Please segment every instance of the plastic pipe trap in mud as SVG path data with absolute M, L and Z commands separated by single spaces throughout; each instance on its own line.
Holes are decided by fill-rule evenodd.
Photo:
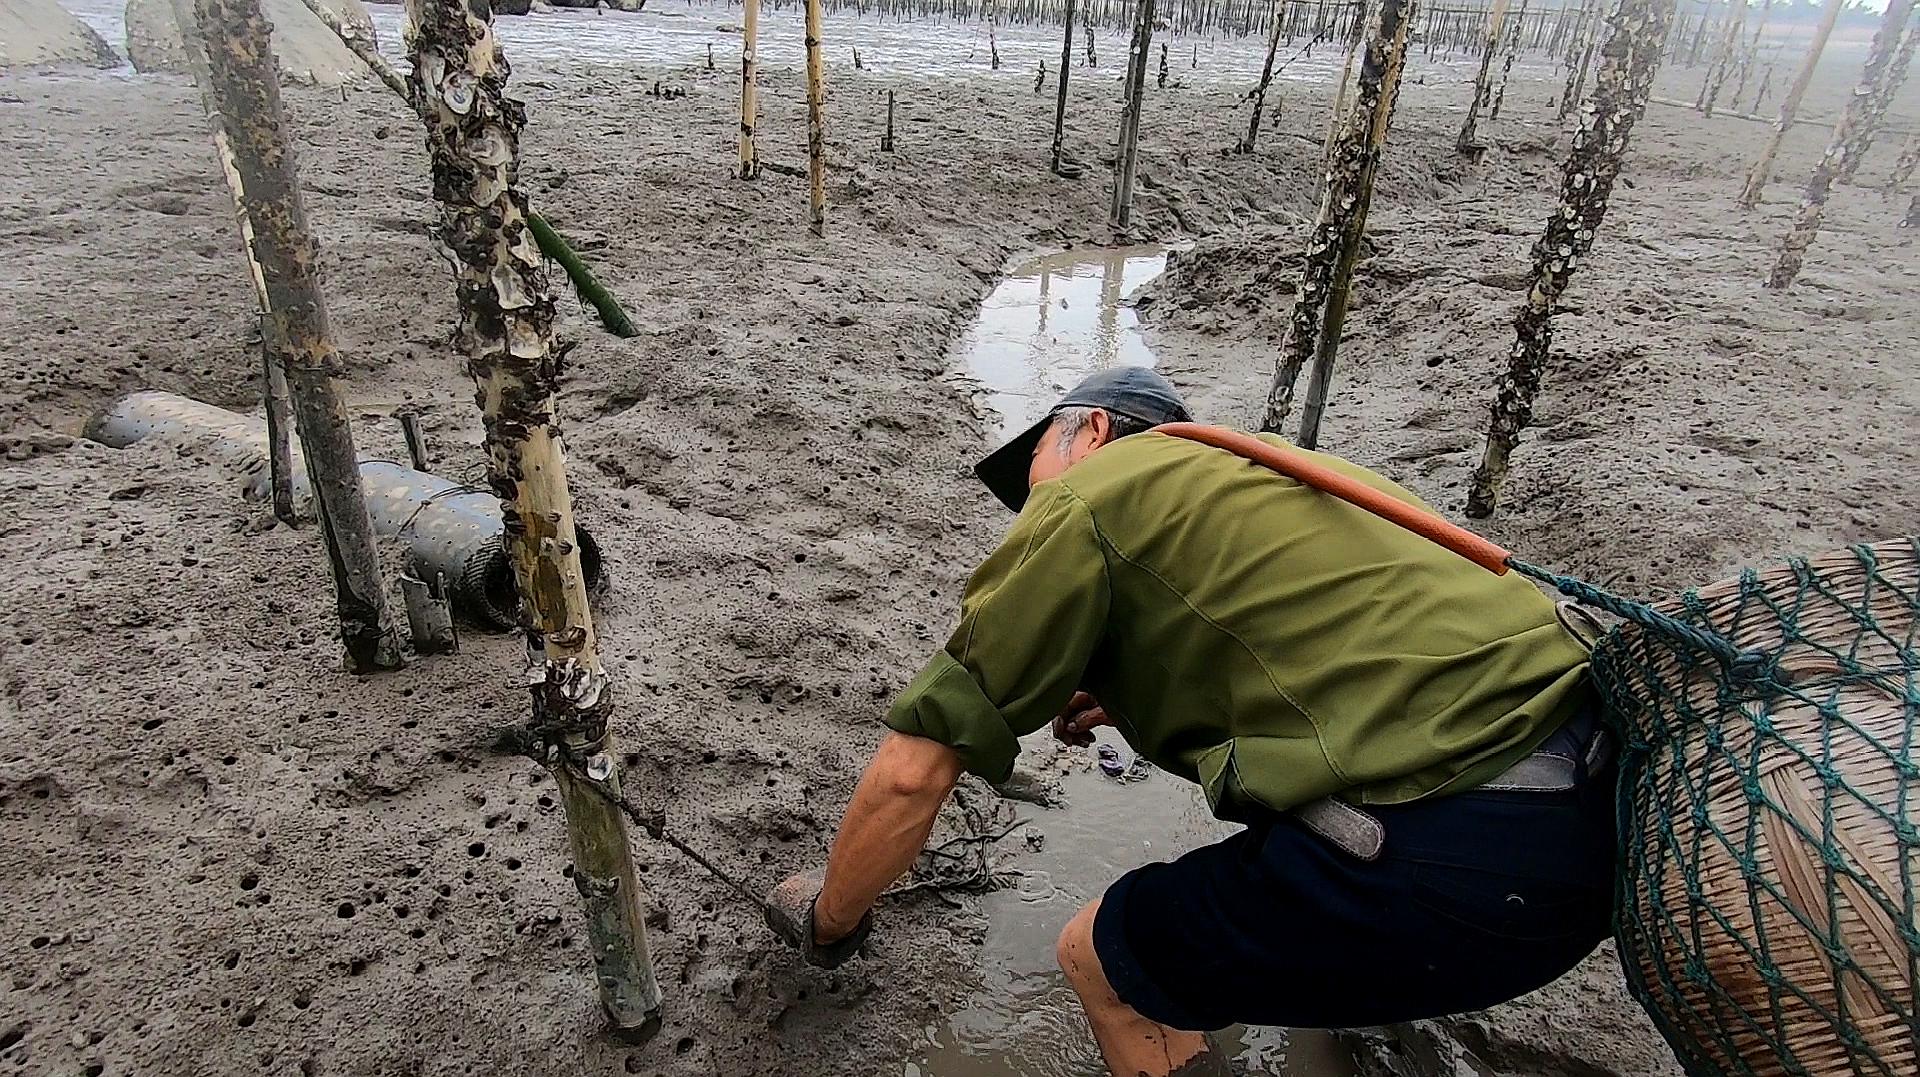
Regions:
M 378 536 L 405 539 L 412 572 L 429 581 L 444 574 L 454 608 L 476 623 L 505 630 L 518 624 L 519 599 L 506 547 L 500 501 L 491 491 L 458 483 L 390 461 L 361 456 L 360 470 L 369 512 Z M 241 478 L 243 497 L 262 502 L 269 496 L 267 434 L 264 421 L 170 393 L 145 391 L 131 394 L 98 413 L 86 424 L 85 437 L 118 449 L 151 439 L 216 463 Z M 597 544 L 583 527 L 578 532 L 582 568 L 591 591 L 602 585 L 602 558 Z M 292 481 L 296 503 L 308 499 L 312 488 L 296 443 Z

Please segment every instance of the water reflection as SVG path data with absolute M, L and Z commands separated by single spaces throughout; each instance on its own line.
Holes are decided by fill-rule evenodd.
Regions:
M 987 402 L 1001 421 L 1000 434 L 1009 436 L 1038 418 L 1069 387 L 1094 370 L 1121 365 L 1153 366 L 1154 358 L 1139 334 L 1137 318 L 1123 300 L 1165 270 L 1167 248 L 1157 245 L 1082 249 L 1034 258 L 1015 267 L 985 299 L 975 323 L 960 340 L 959 358 L 967 370 L 987 388 Z

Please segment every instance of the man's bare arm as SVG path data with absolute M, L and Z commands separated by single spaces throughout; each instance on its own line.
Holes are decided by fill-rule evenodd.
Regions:
M 825 884 L 814 907 L 815 942 L 831 943 L 852 933 L 882 892 L 910 867 L 926 842 L 943 803 L 964 769 L 955 750 L 930 739 L 891 732 L 882 742 L 857 786 L 830 852 Z

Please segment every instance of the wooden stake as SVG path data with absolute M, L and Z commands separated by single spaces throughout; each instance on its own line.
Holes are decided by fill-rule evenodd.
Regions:
M 1489 121 L 1497 121 L 1504 105 L 1505 94 L 1509 83 L 1513 66 L 1521 46 L 1521 34 L 1524 29 L 1528 0 L 1521 0 L 1517 18 L 1514 23 L 1509 43 L 1502 66 L 1502 73 L 1489 110 Z
M 1169 76 L 1168 51 L 1168 45 L 1163 42 L 1160 47 L 1160 55 L 1156 83 L 1156 88 L 1165 89 Z
M 200 0 L 195 12 L 208 65 L 214 111 L 222 118 L 251 233 L 251 245 L 268 298 L 268 317 L 278 322 L 295 421 L 314 493 L 314 505 L 329 558 L 348 669 L 359 674 L 399 668 L 404 662 L 387 602 L 347 410 L 333 383 L 342 366 L 317 273 L 317 247 L 307 222 L 288 125 L 281 103 L 275 59 L 269 45 L 270 29 L 257 0 Z
M 1892 196 L 1904 189 L 1920 162 L 1920 132 L 1909 136 L 1882 190 L 1885 195 Z
M 1456 139 L 1456 152 L 1469 153 L 1480 148 L 1475 137 L 1479 113 L 1489 102 L 1492 91 L 1492 75 L 1493 63 L 1501 45 L 1508 0 L 1494 0 L 1488 18 L 1482 58 L 1475 81 L 1474 94 L 1466 117 Z
M 1364 236 L 1374 180 L 1381 159 L 1399 89 L 1412 23 L 1411 5 L 1398 0 L 1383 0 L 1356 82 L 1353 108 L 1344 124 L 1327 175 L 1327 186 L 1307 249 L 1289 335 L 1270 399 L 1265 429 L 1276 432 L 1290 404 L 1293 382 L 1309 355 L 1314 361 L 1298 441 L 1305 448 L 1315 447 L 1350 295 L 1352 274 Z
M 443 206 L 442 238 L 454 256 L 460 317 L 456 338 L 466 356 L 483 413 L 490 486 L 503 502 L 505 534 L 530 638 L 531 731 L 557 780 L 567 820 L 576 885 L 584 899 L 601 1003 L 616 1034 L 637 1039 L 658 1028 L 661 993 L 652 968 L 619 793 L 618 759 L 610 734 L 613 688 L 601 664 L 568 487 L 555 400 L 562 361 L 552 334 L 555 305 L 538 248 L 526 225 L 527 197 L 517 183 L 523 108 L 505 94 L 509 71 L 495 42 L 489 7 L 464 0 L 406 0 L 412 24 L 413 86 L 424 111 L 436 194 Z
M 806 0 L 805 15 L 805 37 L 807 72 L 809 206 L 809 224 L 811 232 L 817 237 L 824 237 L 826 223 L 824 81 L 821 41 L 822 19 L 821 0 Z
M 1900 228 L 1907 229 L 1920 227 L 1920 193 L 1916 193 L 1914 197 L 1910 202 L 1906 213 L 1900 224 Z
M 1323 141 L 1321 164 L 1323 172 L 1330 164 L 1344 111 L 1355 58 L 1360 42 L 1364 39 L 1369 21 L 1369 8 L 1372 0 L 1361 0 L 1349 30 L 1348 46 L 1339 81 L 1329 112 L 1326 132 Z
M 1247 135 L 1236 148 L 1242 155 L 1254 152 L 1265 103 L 1265 96 L 1273 77 L 1274 63 L 1280 38 L 1281 22 L 1276 16 L 1269 29 L 1268 44 L 1260 80 L 1250 95 L 1252 104 Z
M 887 96 L 887 109 L 886 124 L 881 145 L 882 152 L 894 152 L 894 144 L 895 90 L 889 89 Z
M 217 156 L 230 196 L 255 297 L 261 343 L 263 401 L 268 433 L 269 484 L 271 501 L 276 518 L 290 525 L 299 524 L 299 514 L 292 495 L 291 404 L 285 373 L 285 345 L 278 320 L 271 316 L 271 304 L 262 271 L 253 249 L 253 235 L 242 187 L 225 125 L 215 100 L 202 34 L 192 0 L 170 0 L 190 72 L 198 87 Z
M 413 410 L 405 410 L 398 415 L 411 466 L 416 471 L 426 474 L 431 473 L 423 432 L 420 426 L 418 413 Z
M 1110 221 L 1116 232 L 1129 228 L 1132 196 L 1137 162 L 1137 141 L 1151 41 L 1154 0 L 1138 0 L 1137 14 L 1129 50 L 1126 98 L 1121 120 Z
M 1064 132 L 1064 121 L 1068 97 L 1068 86 L 1071 64 L 1076 0 L 1066 0 L 1063 18 L 1064 22 L 1062 52 L 1056 96 L 1056 109 L 1051 150 L 1051 170 L 1056 174 L 1061 174 Z
M 1788 131 L 1792 128 L 1801 100 L 1812 80 L 1819 59 L 1832 33 L 1836 21 L 1844 4 L 1839 0 L 1827 0 L 1822 19 L 1815 32 L 1800 70 L 1782 104 L 1773 135 L 1750 169 L 1738 201 L 1742 208 L 1752 209 L 1757 205 L 1771 176 L 1773 163 Z
M 1698 103 L 1699 110 L 1707 117 L 1711 117 L 1718 97 L 1736 61 L 1737 50 L 1741 39 L 1747 7 L 1747 0 L 1732 0 L 1733 10 L 1726 33 L 1709 69 L 1708 76 L 1703 82 Z
M 1508 460 L 1521 432 L 1532 418 L 1532 406 L 1551 347 L 1552 315 L 1577 266 L 1584 259 L 1605 216 L 1612 190 L 1620 171 L 1632 128 L 1645 109 L 1674 14 L 1675 0 L 1623 0 L 1610 20 L 1611 36 L 1603 50 L 1591 105 L 1584 108 L 1563 172 L 1560 203 L 1533 249 L 1532 283 L 1525 302 L 1514 320 L 1516 335 L 1492 410 L 1487 443 L 1469 490 L 1466 513 L 1480 519 L 1492 514 L 1508 471 Z
M 1915 0 L 1890 0 L 1873 40 L 1859 85 L 1848 100 L 1823 155 L 1813 172 L 1794 224 L 1781 240 L 1780 254 L 1766 284 L 1770 290 L 1781 290 L 1792 284 L 1803 266 L 1805 252 L 1819 231 L 1830 192 L 1849 160 L 1862 156 L 1873 139 L 1879 118 L 1874 102 L 1888 76 L 1903 33 L 1913 11 Z
M 1310 338 L 1289 346 L 1288 353 L 1313 354 L 1313 370 L 1308 379 L 1308 403 L 1300 415 L 1300 446 L 1310 449 L 1319 443 L 1319 425 L 1327 407 L 1327 391 L 1332 383 L 1332 362 L 1340 346 L 1340 328 L 1346 324 L 1346 306 L 1354 284 L 1354 268 L 1367 228 L 1367 209 L 1373 205 L 1373 180 L 1386 150 L 1386 133 L 1400 95 L 1400 76 L 1407 60 L 1407 38 L 1414 26 L 1400 0 L 1384 0 L 1380 6 L 1380 25 L 1370 41 L 1354 89 L 1354 108 L 1327 175 L 1327 194 L 1320 204 L 1325 228 L 1315 228 L 1294 309 L 1294 328 L 1309 326 Z M 1328 270 L 1314 275 L 1322 296 L 1309 297 L 1308 268 L 1317 263 Z M 1313 313 L 1299 309 L 1305 302 L 1317 306 L 1317 325 Z
M 754 139 L 757 119 L 757 41 L 760 0 L 744 0 L 741 64 L 741 111 L 737 176 L 745 181 L 757 178 L 759 167 Z
M 1585 0 L 1572 35 L 1568 75 L 1559 105 L 1558 118 L 1563 120 L 1578 109 L 1584 91 L 1590 62 L 1600 35 L 1601 25 L 1595 19 L 1598 0 Z M 1577 61 L 1572 58 L 1574 50 L 1578 52 Z
M 1920 35 L 1920 27 L 1912 27 L 1904 33 L 1891 64 L 1881 77 L 1871 98 L 1866 104 L 1862 125 L 1863 137 L 1861 146 L 1840 161 L 1835 180 L 1842 184 L 1852 184 L 1858 170 L 1883 124 L 1886 114 L 1897 97 L 1906 78 Z

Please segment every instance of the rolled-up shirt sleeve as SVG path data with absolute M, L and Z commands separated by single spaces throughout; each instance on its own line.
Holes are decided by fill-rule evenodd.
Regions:
M 1081 683 L 1087 665 L 1104 634 L 1110 602 L 1105 550 L 1087 505 L 1059 481 L 1039 484 L 1001 546 L 972 575 L 963 598 L 961 622 L 942 652 L 937 652 L 890 709 L 885 724 L 898 732 L 930 738 L 956 749 L 967 770 L 995 783 L 1009 778 L 1018 749 L 1017 738 L 1041 727 L 1063 708 Z

